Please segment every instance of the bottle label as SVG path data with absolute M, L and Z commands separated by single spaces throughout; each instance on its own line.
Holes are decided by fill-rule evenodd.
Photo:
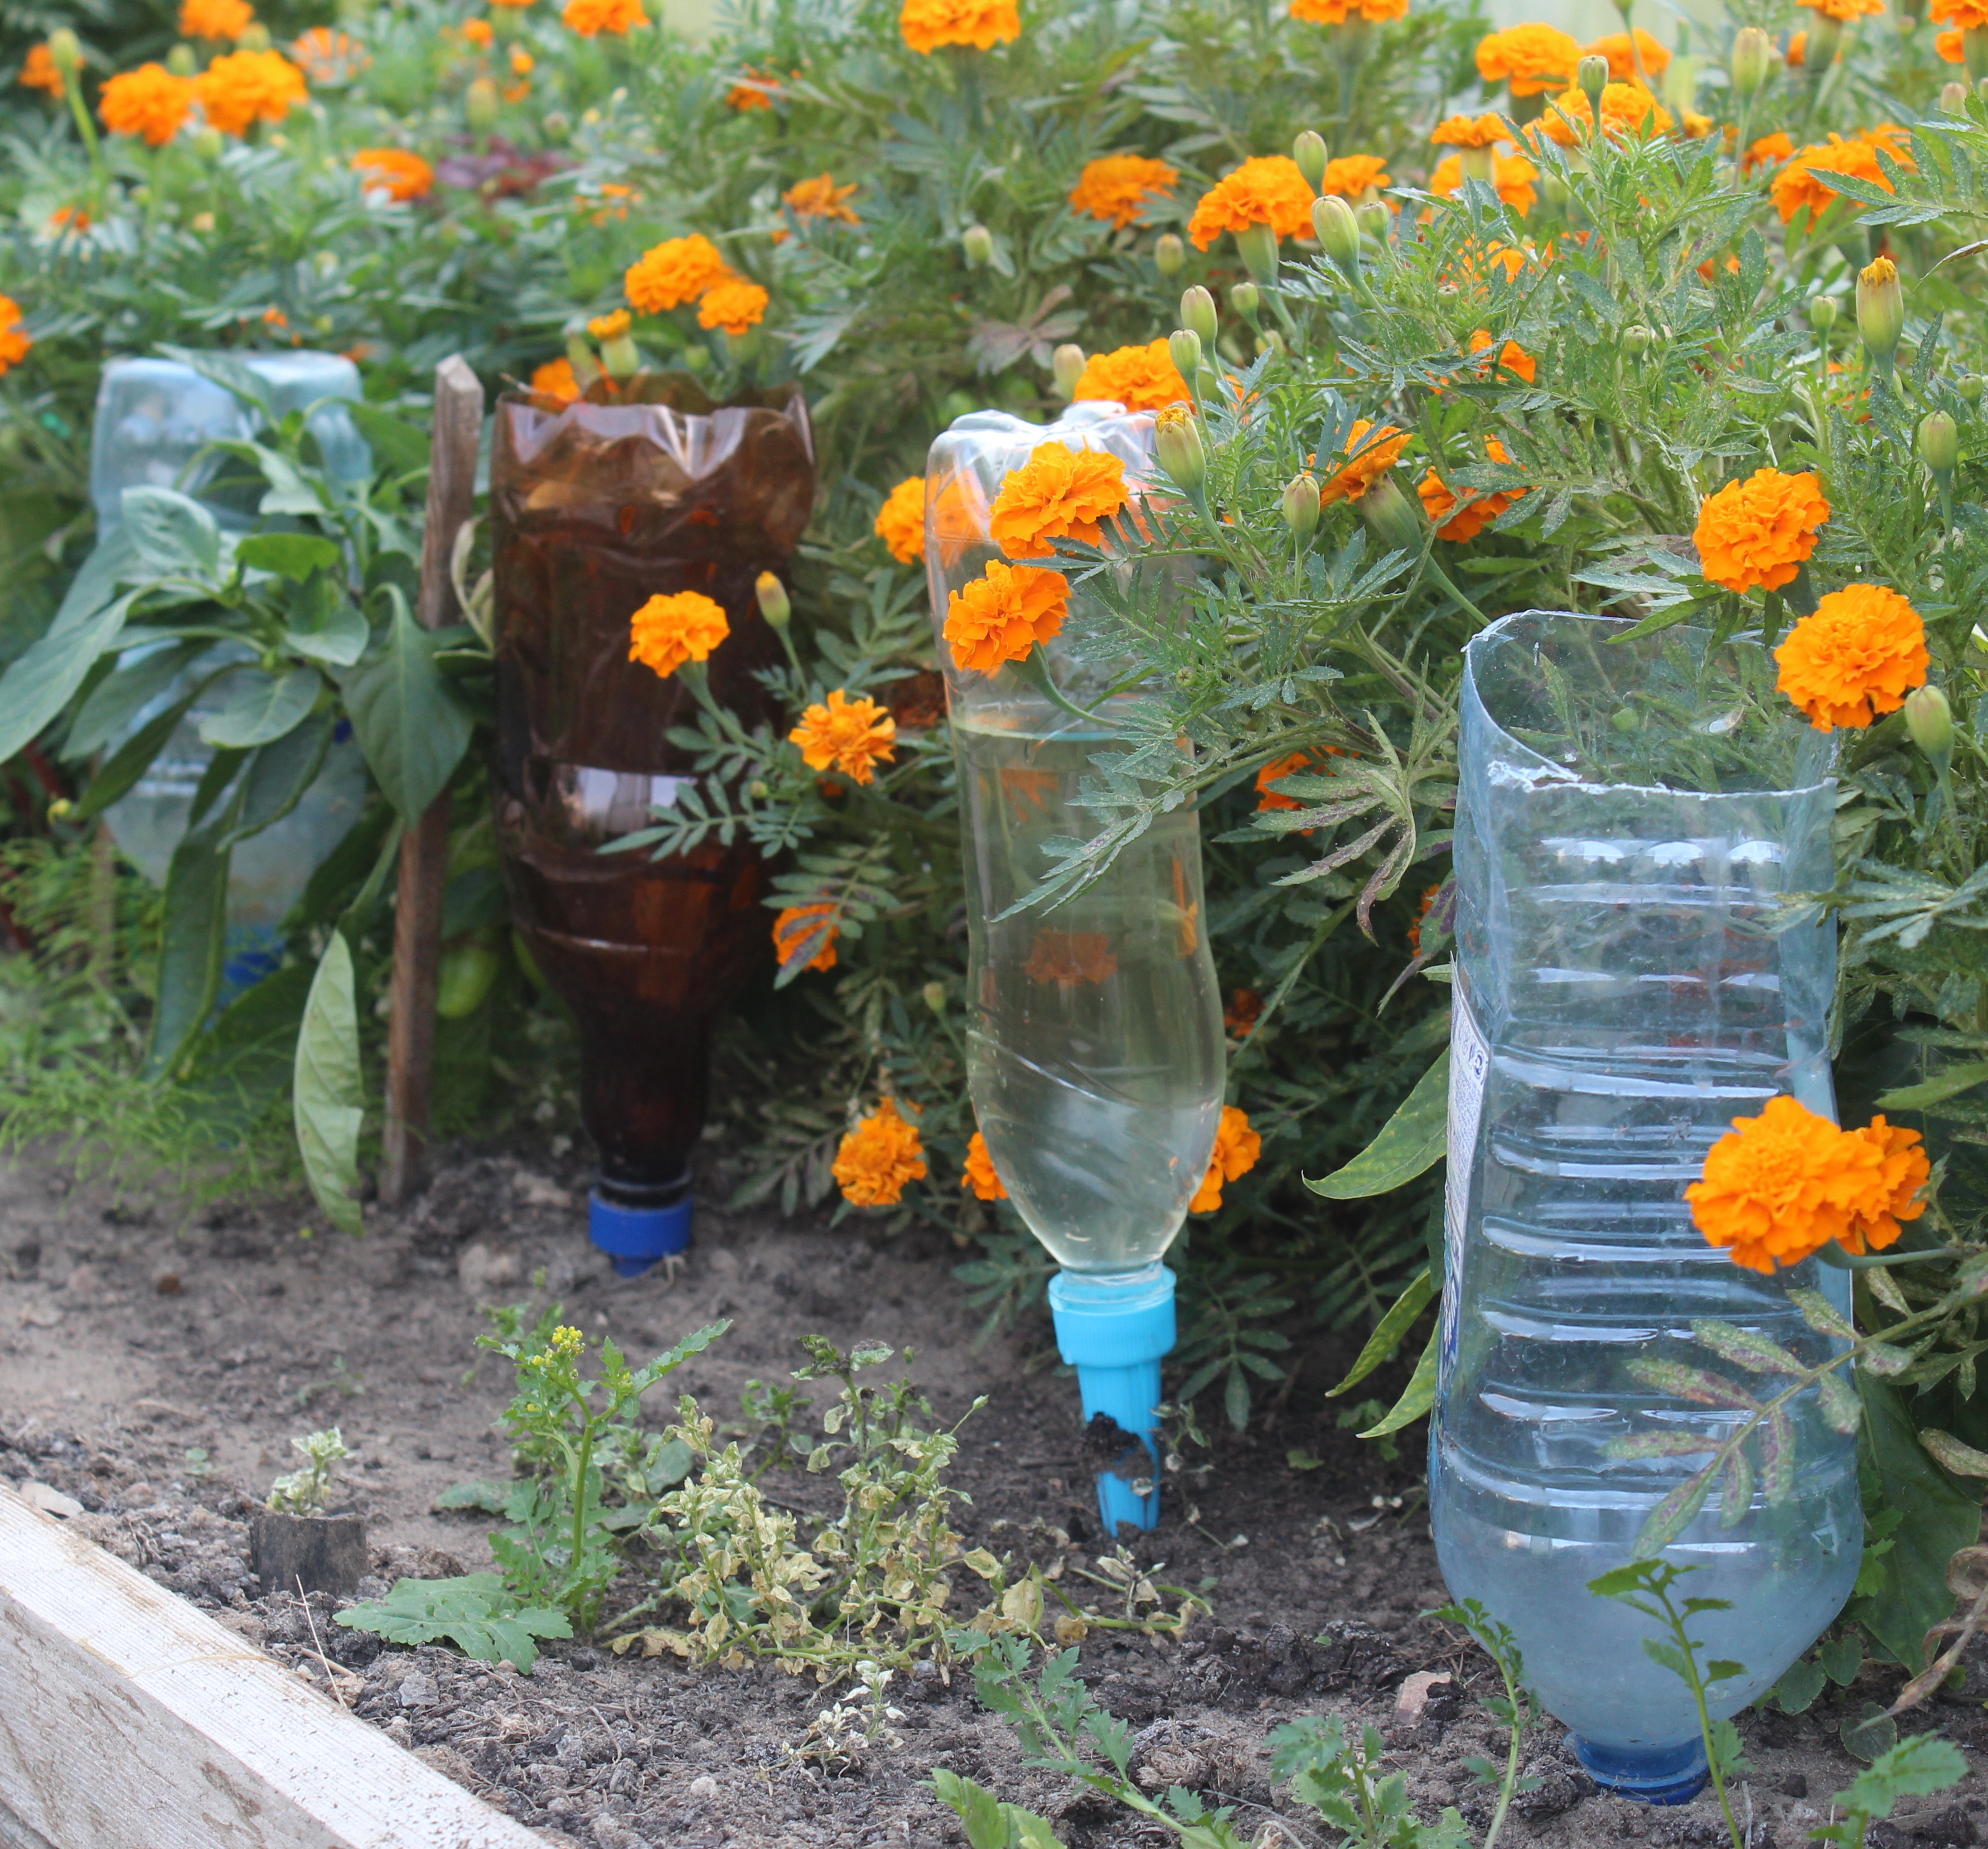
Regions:
M 1471 1181 L 1489 1062 L 1488 1045 L 1476 1024 L 1461 987 L 1453 989 L 1447 1120 L 1447 1154 L 1445 1189 L 1445 1266 L 1441 1355 L 1445 1372 L 1455 1354 L 1460 1293 L 1460 1278 Z

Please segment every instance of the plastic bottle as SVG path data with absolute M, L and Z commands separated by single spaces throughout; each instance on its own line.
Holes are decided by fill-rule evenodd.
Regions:
M 759 852 L 742 837 L 658 861 L 647 851 L 602 853 L 614 839 L 649 826 L 693 778 L 692 754 L 669 739 L 671 728 L 692 725 L 698 709 L 685 682 L 629 660 L 630 618 L 651 594 L 697 590 L 725 607 L 732 631 L 708 662 L 711 693 L 750 721 L 773 717 L 756 672 L 781 655 L 753 594 L 759 573 L 783 574 L 812 510 L 816 479 L 805 401 L 793 387 L 749 391 L 716 405 L 687 377 L 644 374 L 623 384 L 611 405 L 509 393 L 499 401 L 492 466 L 498 697 L 496 821 L 514 919 L 538 967 L 576 1014 L 581 1041 L 581 1112 L 600 1158 L 589 1210 L 593 1240 L 632 1275 L 688 1243 L 691 1214 L 691 1157 L 705 1123 L 710 1031 L 716 1016 L 772 954 Z
M 1632 1376 L 1631 1363 L 1649 1359 L 1730 1372 L 1694 1340 L 1691 1319 L 1716 1317 L 1763 1333 L 1811 1363 L 1830 1352 L 1787 1301 L 1791 1287 L 1815 1289 L 1847 1311 L 1847 1274 L 1812 1261 L 1770 1278 L 1742 1268 L 1697 1232 L 1682 1195 L 1712 1142 L 1779 1092 L 1833 1115 L 1827 1045 L 1835 961 L 1832 930 L 1811 923 L 1784 930 L 1780 898 L 1832 885 L 1831 746 L 1773 693 L 1773 664 L 1749 644 L 1708 652 L 1704 634 L 1680 628 L 1616 644 L 1625 622 L 1529 612 L 1493 624 L 1467 649 L 1456 867 L 1459 899 L 1439 1400 L 1431 1433 L 1432 1525 L 1448 1585 L 1513 1628 L 1530 1681 L 1598 1783 L 1652 1802 L 1682 1802 L 1706 1778 L 1696 1709 L 1685 1684 L 1640 1648 L 1650 1623 L 1586 1584 L 1635 1557 L 1631 1543 L 1655 1503 L 1706 1460 L 1702 1454 L 1636 1460 L 1608 1455 L 1610 1441 L 1648 1432 L 1726 1434 L 1737 1417 L 1672 1397 Z M 1824 1423 L 1812 1390 L 1792 1404 L 1795 1490 L 1788 1502 L 1726 1509 L 1719 1488 L 1664 1558 L 1692 1572 L 1682 1595 L 1731 1600 L 1733 1609 L 1694 1618 L 1692 1634 L 1746 1672 L 1713 1688 L 1712 1715 L 1728 1716 L 1761 1695 L 1836 1614 L 1857 1577 L 1863 1532 L 1853 1440 Z
M 1078 659 L 1060 638 L 1044 649 L 1053 683 L 1088 719 L 1059 706 L 1013 665 L 989 675 L 958 669 L 942 634 L 949 598 L 1002 554 L 986 539 L 986 515 L 1003 479 L 1044 441 L 1107 451 L 1126 462 L 1128 482 L 1150 472 L 1152 416 L 1087 401 L 1045 428 L 996 411 L 962 417 L 932 446 L 928 472 L 927 561 L 968 831 L 968 1088 L 995 1167 L 1025 1222 L 1063 1268 L 1049 1292 L 1063 1358 L 1077 1366 L 1086 1420 L 1103 1412 L 1152 1449 L 1161 1357 L 1174 1345 L 1173 1275 L 1161 1262 L 1206 1169 L 1222 1104 L 1224 1072 L 1220 1003 L 1204 923 L 1198 818 L 1185 807 L 1159 818 L 1094 886 L 1055 909 L 1008 913 L 1052 870 L 1046 842 L 1096 832 L 1096 817 L 1077 802 L 1095 756 L 1111 751 L 1139 694 L 1110 694 L 1124 664 Z M 1158 1496 L 1131 1487 L 1149 1471 L 1100 1473 L 1100 1505 L 1107 1535 L 1121 1519 L 1152 1526 Z M 1082 623 L 1085 593 L 1072 595 L 1070 625 Z

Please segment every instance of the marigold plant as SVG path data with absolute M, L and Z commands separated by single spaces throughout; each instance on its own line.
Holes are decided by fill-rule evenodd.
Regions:
M 1008 1192 L 993 1163 L 984 1135 L 977 1128 L 971 1137 L 966 1151 L 961 1184 L 962 1189 L 970 1190 L 976 1199 L 986 1203 L 1009 1198 Z
M 1104 544 L 1103 521 L 1114 518 L 1126 506 L 1127 493 L 1123 462 L 1106 452 L 1070 449 L 1059 441 L 1037 444 L 1023 466 L 1006 475 L 990 513 L 989 535 L 1009 558 L 1023 559 L 1053 556 L 1055 539 L 1070 539 L 1095 547 Z
M 1861 137 L 1847 137 L 1832 131 L 1825 142 L 1807 145 L 1779 171 L 1771 186 L 1771 198 L 1783 225 L 1806 208 L 1813 218 L 1818 217 L 1841 196 L 1828 182 L 1829 174 L 1839 174 L 1893 191 L 1893 183 L 1878 162 L 1876 143 Z M 1888 147 L 1887 153 L 1908 171 L 1916 171 L 1909 151 Z
M 1090 357 L 1078 378 L 1073 394 L 1074 401 L 1116 401 L 1132 411 L 1164 410 L 1170 404 L 1191 400 L 1191 391 L 1172 358 L 1168 341 L 1162 337 L 1144 346 L 1129 346 Z
M 1469 149 L 1490 148 L 1512 140 L 1512 131 L 1500 116 L 1488 113 L 1474 116 L 1455 114 L 1439 123 L 1429 137 L 1432 145 Z
M 928 1172 L 918 1128 L 902 1118 L 896 1099 L 885 1096 L 877 1109 L 842 1137 L 831 1171 L 846 1200 L 857 1207 L 892 1206 L 901 1201 L 904 1187 Z
M 722 606 L 702 592 L 685 591 L 671 594 L 653 594 L 631 617 L 630 660 L 640 662 L 666 679 L 688 662 L 703 662 L 730 634 L 729 621 Z
M 1375 25 L 1406 18 L 1409 10 L 1408 0 L 1290 0 L 1290 16 L 1295 20 L 1323 25 L 1342 26 L 1352 21 Z
M 1015 0 L 904 0 L 899 15 L 900 31 L 905 43 L 915 52 L 928 56 L 945 46 L 964 46 L 984 52 L 1019 37 L 1020 22 Z
M 1611 80 L 1628 83 L 1643 83 L 1663 74 L 1671 64 L 1672 52 L 1650 32 L 1639 27 L 1635 29 L 1634 42 L 1627 32 L 1607 35 L 1581 48 L 1583 55 L 1600 55 L 1608 61 Z M 1638 69 L 1638 54 L 1641 54 L 1641 69 Z
M 1494 154 L 1493 183 L 1500 199 L 1521 217 L 1529 215 L 1537 203 L 1538 168 L 1532 161 L 1521 154 Z M 1443 157 L 1431 171 L 1426 189 L 1440 198 L 1452 198 L 1461 191 L 1464 178 L 1460 156 L 1453 154 Z
M 103 84 L 99 99 L 99 113 L 106 127 L 112 133 L 141 137 L 149 147 L 162 147 L 176 135 L 191 115 L 196 92 L 194 80 L 178 76 L 156 63 L 147 63 L 133 71 L 114 75 Z
M 1381 157 L 1370 154 L 1337 157 L 1327 162 L 1320 183 L 1320 195 L 1361 200 L 1394 183 Z
M 1795 0 L 1795 4 L 1834 21 L 1848 23 L 1860 18 L 1880 13 L 1885 10 L 1885 0 Z
M 1798 621 L 1774 652 L 1780 671 L 1777 686 L 1820 731 L 1868 727 L 1877 716 L 1898 710 L 1907 693 L 1925 682 L 1930 665 L 1923 623 L 1912 604 L 1894 589 L 1856 583 L 1822 597 L 1813 613 Z
M 1220 1211 L 1224 1184 L 1241 1177 L 1255 1167 L 1261 1155 L 1262 1141 L 1259 1133 L 1252 1128 L 1248 1115 L 1237 1106 L 1223 1106 L 1207 1170 L 1188 1206 L 1190 1213 L 1208 1214 Z
M 532 391 L 565 402 L 576 401 L 583 395 L 570 359 L 563 355 L 536 367 L 529 383 Z
M 35 344 L 22 329 L 23 313 L 17 302 L 0 293 L 0 377 L 25 358 Z
M 835 906 L 824 902 L 784 908 L 778 913 L 771 930 L 777 958 L 783 970 L 796 960 L 820 933 L 821 920 L 836 917 Z M 832 923 L 820 938 L 816 949 L 804 965 L 810 971 L 827 971 L 837 967 L 838 960 L 836 943 L 840 927 Z
M 226 135 L 245 137 L 257 122 L 280 124 L 292 109 L 308 101 L 308 90 L 302 72 L 278 52 L 249 50 L 232 52 L 216 59 L 194 81 L 194 93 L 209 124 Z
M 63 76 L 46 42 L 39 42 L 29 48 L 17 81 L 25 87 L 39 90 L 59 97 L 63 94 L 65 87 Z
M 1829 520 L 1830 510 L 1817 476 L 1810 472 L 1790 476 L 1764 466 L 1746 479 L 1733 481 L 1702 502 L 1693 537 L 1705 577 L 1728 590 L 1742 594 L 1752 589 L 1778 590 L 1790 583 L 1814 550 L 1820 527 Z
M 838 186 L 830 173 L 824 171 L 817 176 L 801 181 L 782 195 L 783 202 L 797 219 L 839 222 L 853 225 L 861 222 L 858 215 L 847 202 L 860 189 L 857 181 Z
M 1010 566 L 996 560 L 987 564 L 982 575 L 951 594 L 942 630 L 956 669 L 986 673 L 996 672 L 1006 662 L 1026 659 L 1036 645 L 1052 639 L 1060 630 L 1067 613 L 1067 588 L 1060 572 L 1024 565 Z
M 1476 69 L 1486 85 L 1506 84 L 1514 99 L 1556 91 L 1572 83 L 1582 49 L 1570 34 L 1548 25 L 1528 22 L 1490 34 L 1479 42 L 1476 53 Z
M 708 330 L 720 330 L 735 337 L 744 335 L 763 320 L 771 298 L 766 288 L 736 276 L 726 276 L 705 293 L 698 302 L 698 325 Z
M 1526 491 L 1462 491 L 1460 494 L 1444 483 L 1433 468 L 1425 474 L 1417 490 L 1425 514 L 1439 538 L 1461 544 L 1476 539 L 1486 528 L 1523 498 Z M 1503 444 L 1495 436 L 1486 439 L 1486 452 L 1490 462 L 1508 464 L 1512 460 Z
M 604 33 L 623 37 L 633 30 L 651 24 L 641 0 L 566 0 L 562 14 L 562 22 L 580 37 L 592 38 Z
M 359 175 L 365 191 L 380 192 L 397 203 L 426 198 L 432 190 L 434 181 L 434 170 L 423 157 L 407 151 L 390 147 L 363 148 L 352 157 L 349 165 Z
M 624 288 L 629 302 L 640 312 L 651 314 L 664 313 L 700 298 L 732 274 L 715 246 L 700 232 L 671 239 L 650 249 L 624 273 Z
M 921 560 L 924 550 L 926 482 L 922 475 L 908 477 L 898 483 L 886 498 L 875 520 L 874 530 L 898 564 L 911 565 Z
M 882 707 L 866 697 L 850 701 L 844 689 L 830 691 L 825 702 L 807 706 L 800 723 L 789 734 L 790 741 L 800 747 L 805 763 L 815 771 L 835 768 L 861 786 L 874 782 L 877 763 L 890 761 L 895 755 L 896 720 Z
M 1198 249 L 1208 250 L 1224 232 L 1241 232 L 1254 225 L 1268 225 L 1280 239 L 1310 234 L 1311 208 L 1315 196 L 1294 161 L 1290 156 L 1253 157 L 1218 182 L 1197 202 L 1188 225 L 1188 237 Z
M 1411 439 L 1409 433 L 1387 425 L 1377 427 L 1368 419 L 1358 419 L 1351 426 L 1342 454 L 1350 459 L 1324 482 L 1320 492 L 1321 506 L 1330 506 L 1341 502 L 1356 502 L 1365 496 L 1396 463 Z
M 238 41 L 255 22 L 254 9 L 245 0 L 181 0 L 176 28 L 182 39 Z
M 1073 209 L 1123 230 L 1139 220 L 1148 199 L 1168 196 L 1178 178 L 1177 170 L 1163 161 L 1136 155 L 1124 154 L 1099 157 L 1087 163 L 1068 198 Z
M 289 53 L 310 84 L 330 87 L 352 82 L 370 68 L 373 60 L 361 42 L 344 32 L 323 25 L 309 28 L 292 43 Z
M 1626 137 L 1645 137 L 1667 133 L 1675 124 L 1673 117 L 1646 87 L 1637 83 L 1611 82 L 1603 90 L 1601 102 L 1601 131 L 1608 139 L 1618 141 Z M 1550 138 L 1564 146 L 1573 146 L 1594 128 L 1595 113 L 1585 92 L 1575 86 L 1555 97 L 1537 127 Z

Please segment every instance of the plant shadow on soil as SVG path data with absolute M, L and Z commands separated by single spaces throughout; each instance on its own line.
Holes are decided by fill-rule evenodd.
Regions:
M 804 1333 L 913 1347 L 912 1373 L 948 1424 L 985 1393 L 952 1472 L 965 1543 L 1083 1565 L 1101 1544 L 1072 1380 L 1057 1377 L 1043 1317 L 975 1349 L 949 1239 L 921 1232 L 880 1242 L 861 1226 L 702 1211 L 695 1248 L 678 1272 L 620 1281 L 586 1241 L 581 1173 L 543 1158 L 457 1152 L 404 1211 L 367 1207 L 366 1238 L 298 1237 L 306 1214 L 296 1201 L 234 1204 L 184 1222 L 171 1198 L 78 1181 L 68 1163 L 22 1158 L 0 1174 L 0 1478 L 351 1705 L 356 1713 L 553 1842 L 615 1849 L 959 1844 L 964 1834 L 922 1781 L 943 1765 L 1051 1817 L 1072 1849 L 1168 1841 L 1117 1807 L 1024 1767 L 1013 1735 L 977 1705 L 968 1676 L 921 1669 L 894 1688 L 902 1740 L 839 1776 L 791 1762 L 824 1692 L 766 1665 L 685 1675 L 671 1658 L 623 1660 L 584 1640 L 550 1645 L 529 1676 L 466 1661 L 447 1648 L 397 1649 L 330 1623 L 333 1600 L 260 1589 L 248 1566 L 247 1517 L 307 1429 L 338 1423 L 352 1449 L 338 1499 L 369 1517 L 376 1596 L 393 1580 L 487 1568 L 483 1518 L 434 1511 L 450 1484 L 507 1474 L 508 1370 L 474 1347 L 482 1303 L 523 1301 L 535 1272 L 590 1339 L 609 1334 L 638 1360 L 721 1316 L 735 1327 L 652 1394 L 647 1420 L 664 1424 L 681 1390 L 727 1422 L 748 1380 L 784 1380 Z M 1236 1806 L 1246 1837 L 1278 1815 L 1286 1843 L 1327 1841 L 1269 1784 L 1268 1732 L 1298 1712 L 1335 1712 L 1381 1726 L 1425 1816 L 1455 1802 L 1483 1829 L 1489 1802 L 1462 1762 L 1504 1749 L 1475 1699 L 1497 1687 L 1489 1663 L 1452 1629 L 1418 1616 L 1445 1597 L 1421 1502 L 1418 1433 L 1391 1465 L 1341 1429 L 1322 1390 L 1351 1343 L 1330 1339 L 1311 1350 L 1294 1390 L 1240 1435 L 1215 1431 L 1212 1468 L 1196 1485 L 1169 1485 L 1161 1528 L 1129 1545 L 1214 1605 L 1180 1640 L 1094 1631 L 1081 1647 L 1084 1678 L 1138 1736 L 1134 1775 L 1154 1790 L 1177 1783 Z M 1794 1849 L 1858 1770 L 1834 1730 L 1897 1680 L 1873 1671 L 1801 1716 L 1743 1715 L 1754 1849 Z M 1500 1841 L 1517 1849 L 1724 1841 L 1709 1803 L 1656 1812 L 1596 1793 L 1547 1720 L 1527 1740 L 1528 1790 Z M 1988 1840 L 1988 1784 L 1979 1774 L 1873 1830 L 1871 1843 L 1937 1849 Z M 1988 1749 L 1988 1651 L 1976 1650 L 1967 1681 L 1920 1718 L 1970 1752 Z M 1416 1719 L 1396 1716 L 1401 1685 L 1418 1671 L 1445 1673 Z

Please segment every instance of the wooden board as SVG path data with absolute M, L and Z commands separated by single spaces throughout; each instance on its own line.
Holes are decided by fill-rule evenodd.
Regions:
M 543 1841 L 340 1708 L 211 1619 L 5 1489 L 0 1489 L 0 1844 L 19 1849 L 540 1849 Z

